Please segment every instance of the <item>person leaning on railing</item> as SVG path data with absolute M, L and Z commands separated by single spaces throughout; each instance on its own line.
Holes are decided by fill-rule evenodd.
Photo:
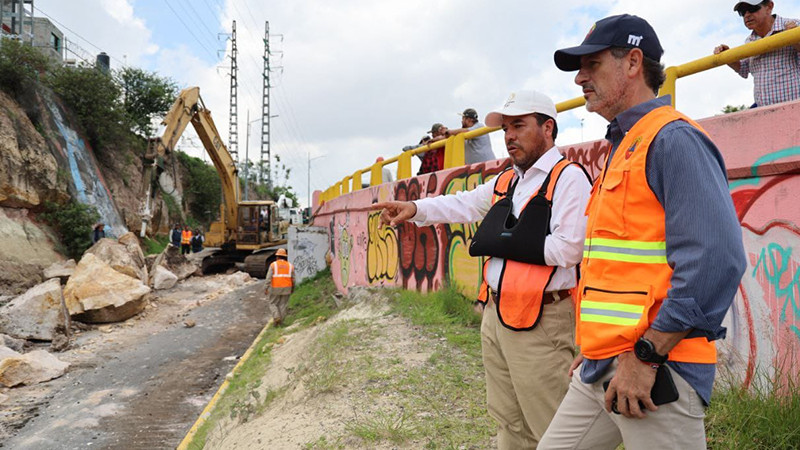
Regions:
M 728 65 L 743 78 L 747 78 L 748 74 L 752 74 L 754 79 L 754 107 L 800 99 L 800 43 L 748 58 Z M 786 30 L 794 29 L 799 24 L 797 20 L 784 18 L 776 14 L 772 14 L 774 3 L 769 0 L 745 0 L 736 2 L 734 9 L 742 18 L 745 26 L 753 32 L 746 38 L 745 43 L 750 43 Z M 714 49 L 714 54 L 718 54 L 729 49 L 729 45 L 721 44 Z
M 491 141 L 487 133 L 466 140 L 464 146 L 465 150 L 464 153 L 465 163 L 468 165 L 496 159 L 492 149 Z M 446 136 L 448 137 L 482 128 L 485 125 L 478 120 L 478 115 L 475 109 L 471 108 L 467 108 L 460 115 L 462 118 L 462 128 L 446 130 Z

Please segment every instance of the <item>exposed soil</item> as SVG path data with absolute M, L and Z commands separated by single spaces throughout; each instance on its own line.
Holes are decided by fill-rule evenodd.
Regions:
M 43 384 L 0 391 L 0 447 L 19 449 L 70 449 L 89 446 L 125 449 L 175 448 L 230 370 L 266 323 L 267 308 L 263 292 L 263 281 L 239 282 L 241 274 L 189 278 L 170 290 L 157 291 L 143 313 L 123 323 L 94 327 L 76 334 L 71 349 L 56 356 L 72 365 L 65 376 Z
M 402 317 L 389 312 L 387 293 L 363 291 L 350 298 L 355 304 L 321 324 L 295 333 L 289 328 L 271 353 L 271 362 L 250 402 L 257 405 L 272 392 L 274 399 L 251 416 L 226 418 L 208 434 L 205 449 L 336 448 L 394 449 L 399 448 L 492 448 L 497 445 L 489 434 L 493 425 L 485 412 L 483 372 L 479 359 L 465 355 L 447 343 L 445 338 L 432 336 Z M 447 393 L 447 384 L 454 386 L 460 383 L 438 372 L 442 360 L 462 378 L 463 386 Z M 480 428 L 486 432 L 476 437 L 457 431 L 463 427 Z M 443 437 L 436 432 L 437 427 L 451 428 L 454 434 Z

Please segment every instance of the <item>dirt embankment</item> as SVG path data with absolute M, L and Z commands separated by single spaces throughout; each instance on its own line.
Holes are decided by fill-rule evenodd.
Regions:
M 485 410 L 484 376 L 479 356 L 466 354 L 456 348 L 445 338 L 413 325 L 405 318 L 389 311 L 388 293 L 364 291 L 349 300 L 357 302 L 320 325 L 296 332 L 290 327 L 272 348 L 269 367 L 259 382 L 252 384 L 248 400 L 236 403 L 225 420 L 216 424 L 207 437 L 205 449 L 328 448 L 493 448 L 496 444 L 491 436 L 492 423 Z

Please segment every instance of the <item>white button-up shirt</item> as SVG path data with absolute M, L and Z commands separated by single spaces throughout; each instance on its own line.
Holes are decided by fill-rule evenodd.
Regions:
M 545 291 L 549 292 L 572 288 L 577 282 L 575 267 L 582 259 L 586 228 L 585 208 L 591 192 L 591 185 L 581 168 L 569 165 L 562 173 L 554 191 L 550 226 L 551 234 L 545 238 L 544 257 L 546 265 L 558 267 Z M 419 226 L 441 223 L 470 223 L 482 220 L 492 206 L 492 197 L 497 179 L 477 186 L 473 191 L 461 191 L 453 195 L 440 196 L 416 200 L 417 214 L 410 220 Z M 513 170 L 519 179 L 512 199 L 514 217 L 519 217 L 523 207 L 531 196 L 536 194 L 549 173 L 562 156 L 555 146 L 546 152 L 524 173 L 514 165 Z M 504 262 L 503 258 L 490 258 L 486 273 L 486 281 L 491 289 L 497 290 Z

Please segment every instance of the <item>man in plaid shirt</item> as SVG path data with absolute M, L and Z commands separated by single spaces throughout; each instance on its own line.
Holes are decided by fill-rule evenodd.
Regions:
M 788 46 L 766 53 L 741 60 L 728 65 L 737 72 L 746 79 L 749 73 L 754 76 L 754 92 L 755 106 L 764 106 L 776 103 L 800 99 L 800 43 Z M 736 2 L 734 9 L 743 19 L 745 26 L 752 31 L 744 43 L 749 43 L 777 33 L 795 28 L 798 24 L 798 20 L 788 19 L 772 13 L 774 3 L 770 0 L 745 0 Z M 714 48 L 714 55 L 729 49 L 728 45 L 723 44 Z

